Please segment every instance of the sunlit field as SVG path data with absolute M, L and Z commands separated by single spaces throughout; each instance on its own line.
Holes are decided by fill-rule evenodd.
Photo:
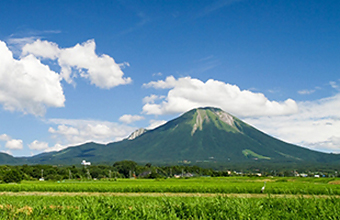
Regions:
M 76 196 L 74 197 L 67 196 L 0 196 L 0 218 L 3 219 L 300 219 L 335 219 L 339 217 L 338 212 L 338 207 L 340 207 L 340 200 L 332 197 L 328 198 L 304 198 L 300 197 L 294 198 L 239 198 L 217 197 L 133 197 Z
M 120 192 L 124 193 L 133 192 L 137 193 L 141 192 L 148 193 L 163 193 L 167 192 L 176 193 L 215 193 L 219 194 L 238 193 L 260 193 L 265 182 L 266 184 L 264 193 L 269 194 L 320 195 L 340 195 L 340 179 L 332 178 L 283 178 L 278 177 L 274 178 L 244 177 L 222 177 L 220 178 L 200 178 L 178 179 L 123 179 L 101 180 L 81 181 L 69 180 L 54 182 L 56 181 L 46 181 L 42 182 L 36 181 L 24 181 L 20 184 L 0 184 L 0 191 L 5 192 L 19 192 L 23 191 L 30 192 Z
M 339 219 L 338 209 L 340 205 L 340 179 L 330 178 L 290 178 L 226 177 L 224 178 L 203 178 L 150 180 L 130 179 L 78 181 L 68 180 L 58 182 L 40 181 L 24 181 L 19 184 L 0 184 L 0 219 L 7 219 L 291 219 L 295 218 L 306 219 Z M 260 193 L 265 181 L 266 184 L 264 193 Z

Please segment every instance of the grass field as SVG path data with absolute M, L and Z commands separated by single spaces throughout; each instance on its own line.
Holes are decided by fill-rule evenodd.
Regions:
M 340 219 L 339 211 L 340 203 L 339 195 L 340 191 L 339 179 L 321 178 L 252 178 L 228 177 L 226 178 L 170 179 L 162 180 L 140 180 L 120 179 L 116 181 L 89 181 L 81 182 L 77 181 L 53 182 L 24 182 L 20 184 L 0 184 L 0 219 Z M 265 181 L 266 189 L 265 194 L 258 194 Z
M 160 180 L 138 179 L 119 179 L 116 181 L 78 181 L 52 182 L 24 181 L 20 184 L 0 184 L 0 192 L 5 191 L 18 192 L 22 191 L 33 192 L 116 192 L 156 192 L 161 193 L 165 192 L 180 193 L 259 193 L 265 181 L 266 187 L 265 193 L 272 194 L 289 194 L 322 195 L 340 195 L 340 184 L 331 184 L 340 182 L 340 179 L 328 178 L 270 178 L 226 177 L 224 178 L 202 178 L 180 179 L 164 179 Z
M 0 218 L 3 219 L 339 219 L 338 209 L 340 206 L 340 200 L 332 197 L 328 198 L 247 198 L 211 197 L 119 197 L 87 196 L 77 196 L 73 197 L 63 196 L 56 197 L 46 196 L 0 196 Z

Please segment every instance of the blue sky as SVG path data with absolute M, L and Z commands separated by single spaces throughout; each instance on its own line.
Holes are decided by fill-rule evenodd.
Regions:
M 219 107 L 271 135 L 287 142 L 325 152 L 340 152 L 340 31 L 340 1 L 242 0 L 208 1 L 34 1 L 8 0 L 0 2 L 0 151 L 17 156 L 27 156 L 53 150 L 58 150 L 90 141 L 105 143 L 121 140 L 140 127 L 151 129 L 195 107 L 211 106 Z

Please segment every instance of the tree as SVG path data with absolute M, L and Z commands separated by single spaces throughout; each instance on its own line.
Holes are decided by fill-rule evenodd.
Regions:
M 113 166 L 119 173 L 124 175 L 127 179 L 129 176 L 130 172 L 131 170 L 131 172 L 136 170 L 137 164 L 136 162 L 128 160 L 123 160 L 125 161 L 119 161 L 114 163 Z
M 13 169 L 6 171 L 4 174 L 3 178 L 3 182 L 8 183 L 14 182 L 16 183 L 20 183 L 23 178 L 22 174 L 18 171 L 14 169 Z

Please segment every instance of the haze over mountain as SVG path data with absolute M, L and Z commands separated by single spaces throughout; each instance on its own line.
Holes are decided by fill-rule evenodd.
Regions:
M 217 162 L 222 164 L 226 163 L 230 164 L 248 162 L 265 161 L 268 163 L 288 163 L 292 162 L 297 163 L 326 163 L 331 164 L 340 161 L 340 155 L 323 153 L 311 150 L 284 142 L 267 135 L 251 126 L 243 122 L 239 119 L 217 108 L 198 108 L 187 112 L 181 116 L 155 129 L 151 130 L 140 129 L 133 133 L 125 140 L 104 145 L 93 143 L 89 143 L 65 149 L 58 152 L 43 153 L 32 157 L 22 158 L 16 158 L 6 155 L 6 160 L 2 160 L 1 163 L 16 164 L 28 163 L 33 164 L 78 164 L 83 160 L 87 160 L 97 164 L 104 163 L 112 163 L 116 161 L 127 160 L 132 160 L 141 163 L 168 164 L 189 163 L 193 164 Z

